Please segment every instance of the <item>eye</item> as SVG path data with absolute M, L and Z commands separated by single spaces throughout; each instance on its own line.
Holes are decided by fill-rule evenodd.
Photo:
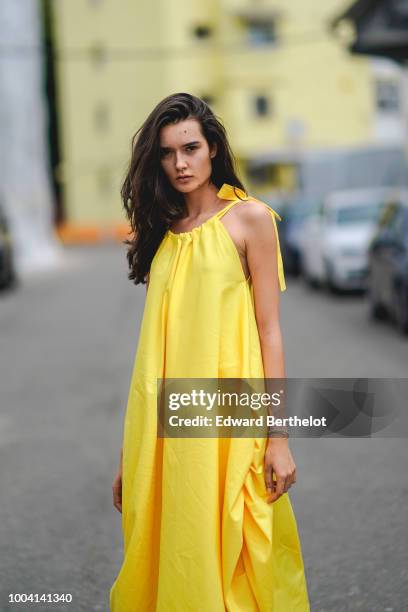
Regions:
M 198 147 L 195 145 L 189 145 L 187 148 L 186 146 L 187 150 L 191 151 L 196 149 Z
M 160 156 L 163 157 L 167 156 L 169 153 L 169 151 L 167 150 L 161 150 Z

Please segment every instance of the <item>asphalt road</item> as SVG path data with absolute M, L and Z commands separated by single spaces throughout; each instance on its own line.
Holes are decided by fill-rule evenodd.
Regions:
M 0 461 L 1 465 L 0 540 L 0 612 L 11 610 L 63 610 L 91 612 L 98 610 L 109 612 L 108 593 L 120 566 L 122 551 L 120 515 L 111 504 L 111 482 L 118 463 L 124 413 L 146 289 L 128 282 L 124 249 L 116 246 L 66 249 L 66 264 L 60 270 L 30 278 L 14 292 L 0 295 Z M 406 439 L 292 439 L 291 448 L 297 465 L 298 479 L 290 494 L 298 522 L 313 612 L 403 612 L 408 599 L 407 506 L 408 496 Z M 306 288 L 302 282 L 288 279 L 288 290 L 281 295 L 281 316 L 288 376 L 311 377 L 407 377 L 408 345 L 389 325 L 370 323 L 362 296 L 334 297 Z M 10 593 L 72 593 L 72 604 L 8 604 Z

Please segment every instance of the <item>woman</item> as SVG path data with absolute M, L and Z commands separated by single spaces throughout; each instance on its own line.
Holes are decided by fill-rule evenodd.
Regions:
M 304 569 L 295 519 L 287 491 L 296 481 L 296 468 L 286 437 L 232 438 L 157 437 L 157 379 L 182 378 L 285 378 L 284 359 L 279 320 L 279 289 L 286 289 L 274 211 L 265 204 L 248 197 L 235 172 L 233 158 L 223 126 L 202 100 L 184 92 L 166 97 L 155 108 L 133 138 L 131 162 L 121 193 L 134 236 L 128 246 L 129 277 L 135 284 L 148 281 L 147 296 L 126 411 L 122 456 L 113 485 L 113 503 L 122 514 L 125 560 L 110 593 L 111 612 L 209 612 L 229 611 L 308 612 L 309 608 Z

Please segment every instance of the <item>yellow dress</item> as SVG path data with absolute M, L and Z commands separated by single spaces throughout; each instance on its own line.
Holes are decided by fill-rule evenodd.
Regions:
M 221 211 L 191 231 L 178 234 L 166 232 L 151 264 L 149 285 L 131 381 L 124 426 L 122 489 L 122 526 L 124 542 L 124 561 L 110 592 L 110 611 L 116 612 L 309 612 L 308 594 L 295 516 L 287 493 L 271 504 L 267 503 L 263 466 L 266 438 L 157 438 L 157 378 L 264 378 L 260 341 L 256 323 L 251 278 L 245 279 L 238 252 L 221 218 L 237 201 L 252 199 L 242 190 L 225 183 L 217 195 L 230 202 Z M 281 291 L 286 289 L 275 216 L 282 220 L 277 213 L 263 203 L 271 213 L 278 243 L 278 274 Z

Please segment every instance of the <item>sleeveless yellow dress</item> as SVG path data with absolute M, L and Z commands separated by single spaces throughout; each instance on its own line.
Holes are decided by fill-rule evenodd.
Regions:
M 124 426 L 122 488 L 122 526 L 124 542 L 124 561 L 110 592 L 110 611 L 115 612 L 310 612 L 302 555 L 295 518 L 287 492 L 271 505 L 267 501 L 263 466 L 266 438 L 157 438 L 157 378 L 264 378 L 260 341 L 256 323 L 251 278 L 245 278 L 238 252 L 221 218 L 237 202 L 252 199 L 243 190 L 224 183 L 217 195 L 230 202 L 221 211 L 191 231 L 177 234 L 167 231 L 152 261 L 149 284 L 131 381 Z M 278 243 L 278 274 L 281 291 L 286 289 L 275 216 L 282 220 L 272 208 L 262 203 L 270 211 Z

